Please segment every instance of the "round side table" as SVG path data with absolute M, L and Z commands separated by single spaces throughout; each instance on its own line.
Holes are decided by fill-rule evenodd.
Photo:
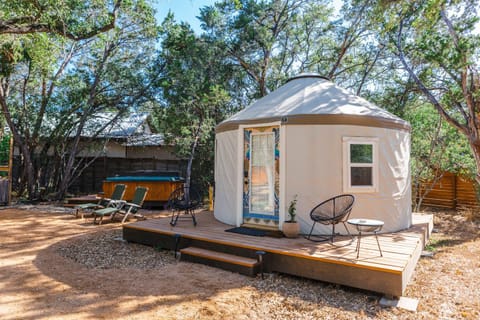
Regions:
M 383 258 L 383 254 L 379 242 L 377 234 L 383 228 L 384 222 L 380 220 L 357 218 L 359 219 L 350 219 L 346 222 L 349 224 L 355 226 L 358 232 L 358 240 L 356 248 L 357 256 L 358 260 L 360 250 L 360 246 L 362 234 L 362 232 L 373 232 L 375 236 L 380 254 Z

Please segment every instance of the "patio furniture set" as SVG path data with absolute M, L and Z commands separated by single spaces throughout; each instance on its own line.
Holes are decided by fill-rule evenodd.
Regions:
M 355 200 L 354 196 L 349 194 L 345 194 L 336 196 L 324 201 L 312 209 L 310 213 L 310 216 L 313 222 L 310 232 L 306 237 L 308 240 L 315 241 L 328 241 L 332 242 L 336 234 L 335 229 L 336 224 L 342 223 L 349 236 L 354 239 L 347 226 L 346 223 L 355 227 L 358 233 L 358 239 L 356 247 L 357 259 L 359 256 L 362 233 L 373 232 L 376 239 L 377 245 L 381 256 L 383 256 L 377 233 L 382 229 L 384 222 L 380 220 L 368 219 L 363 218 L 349 219 L 350 214 Z M 332 231 L 330 235 L 312 235 L 316 223 L 319 223 L 332 226 Z
M 80 217 L 83 219 L 88 215 L 94 218 L 93 223 L 95 224 L 98 218 L 98 224 L 102 224 L 104 216 L 110 216 L 110 220 L 114 220 L 117 214 L 123 216 L 122 225 L 131 216 L 138 218 L 145 218 L 138 211 L 142 206 L 150 188 L 140 186 L 136 187 L 132 201 L 128 202 L 123 199 L 127 185 L 121 184 L 116 184 L 110 198 L 101 197 L 97 203 L 89 203 L 81 204 L 76 206 L 75 217 Z M 172 215 L 170 225 L 175 226 L 182 214 L 188 215 L 192 218 L 194 226 L 196 225 L 195 210 L 202 206 L 202 202 L 199 193 L 195 188 L 183 187 L 179 187 L 170 194 L 167 204 L 167 209 L 171 211 Z
M 343 194 L 331 198 L 322 202 L 313 208 L 310 213 L 310 217 L 313 223 L 309 233 L 305 238 L 309 240 L 317 242 L 328 241 L 332 243 L 336 234 L 335 229 L 336 225 L 342 223 L 349 236 L 354 240 L 353 236 L 348 229 L 347 224 L 354 226 L 358 233 L 358 240 L 356 246 L 357 258 L 359 257 L 362 234 L 367 232 L 374 233 L 380 255 L 383 256 L 377 233 L 382 229 L 384 222 L 380 220 L 367 219 L 363 218 L 349 219 L 355 199 L 354 195 L 348 194 Z M 123 215 L 122 224 L 131 216 L 139 218 L 145 218 L 138 211 L 142 206 L 148 191 L 147 187 L 137 187 L 131 202 L 123 200 L 126 188 L 125 184 L 116 184 L 110 198 L 102 198 L 96 203 L 87 203 L 76 206 L 75 216 L 84 218 L 86 214 L 93 216 L 93 223 L 96 224 L 98 218 L 98 224 L 102 224 L 104 216 L 110 216 L 111 220 L 114 220 L 116 215 Z M 200 194 L 195 188 L 190 187 L 179 187 L 170 194 L 167 204 L 167 209 L 171 211 L 171 216 L 170 225 L 175 226 L 181 217 L 191 218 L 195 227 L 197 223 L 194 211 L 201 207 L 202 201 Z M 316 223 L 327 225 L 331 225 L 331 234 L 325 235 L 314 235 L 313 233 Z
M 84 219 L 86 215 L 93 216 L 93 223 L 95 224 L 98 218 L 98 224 L 102 224 L 104 216 L 109 216 L 112 221 L 115 219 L 116 215 L 123 215 L 122 224 L 131 216 L 139 218 L 144 218 L 142 214 L 138 213 L 138 211 L 142 206 L 148 192 L 148 188 L 139 186 L 135 190 L 132 201 L 130 203 L 123 199 L 126 188 L 125 184 L 116 184 L 110 198 L 101 197 L 97 203 L 87 203 L 75 206 L 75 216 Z

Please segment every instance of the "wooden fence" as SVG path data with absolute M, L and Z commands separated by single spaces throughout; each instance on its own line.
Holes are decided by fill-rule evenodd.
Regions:
M 102 191 L 102 183 L 106 177 L 118 175 L 126 175 L 135 171 L 148 171 L 177 172 L 181 174 L 184 166 L 183 162 L 179 160 L 169 160 L 150 158 L 101 158 L 94 159 L 92 164 L 82 172 L 79 178 L 76 179 L 70 187 L 68 192 L 76 195 L 96 193 Z M 13 165 L 13 181 L 18 181 L 21 171 L 21 167 Z M 18 155 L 15 163 L 20 163 Z
M 463 207 L 479 207 L 480 205 L 474 181 L 447 172 L 443 176 L 434 186 L 432 190 L 427 194 L 423 201 L 422 205 L 427 206 L 455 209 Z M 421 185 L 424 188 L 428 187 L 432 182 L 426 182 Z

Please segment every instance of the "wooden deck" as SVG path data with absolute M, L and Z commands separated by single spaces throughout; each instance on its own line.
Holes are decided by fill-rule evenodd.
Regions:
M 402 232 L 378 235 L 384 257 L 380 256 L 375 238 L 371 236 L 362 236 L 360 255 L 357 260 L 355 248 L 356 242 L 347 237 L 337 237 L 333 245 L 327 242 L 317 243 L 306 240 L 302 237 L 296 239 L 249 236 L 226 232 L 231 226 L 223 224 L 215 220 L 211 212 L 203 212 L 197 215 L 198 226 L 194 227 L 191 220 L 180 220 L 175 228 L 169 225 L 169 218 L 151 219 L 128 224 L 123 226 L 123 236 L 128 241 L 177 250 L 191 246 L 214 250 L 255 259 L 255 252 L 259 250 L 265 251 L 264 268 L 265 272 L 279 272 L 373 291 L 394 296 L 402 295 L 413 273 L 432 228 L 432 216 L 414 215 L 414 226 Z

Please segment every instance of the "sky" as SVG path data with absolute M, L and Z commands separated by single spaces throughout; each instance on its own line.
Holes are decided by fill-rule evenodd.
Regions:
M 163 21 L 169 10 L 173 12 L 177 21 L 184 21 L 188 22 L 196 33 L 201 33 L 200 23 L 196 16 L 199 16 L 200 12 L 200 8 L 214 4 L 216 0 L 156 0 L 156 4 L 154 4 L 157 11 L 156 15 L 157 21 L 159 24 Z
M 196 16 L 198 16 L 202 7 L 212 5 L 219 0 L 154 0 L 154 6 L 157 11 L 156 16 L 158 24 L 162 22 L 170 9 L 173 12 L 177 21 L 187 21 L 196 33 L 201 33 L 200 23 Z M 338 11 L 341 6 L 343 2 L 342 0 L 333 0 L 333 5 Z M 480 34 L 480 23 L 477 23 L 475 30 L 475 33 Z
M 217 0 L 155 0 L 154 6 L 157 11 L 156 16 L 158 24 L 162 23 L 168 12 L 170 10 L 175 14 L 175 18 L 178 22 L 183 21 L 187 21 L 196 33 L 201 33 L 200 22 L 196 17 L 200 15 L 200 8 L 206 6 L 213 5 Z M 335 7 L 340 8 L 343 0 L 334 0 L 333 3 Z

